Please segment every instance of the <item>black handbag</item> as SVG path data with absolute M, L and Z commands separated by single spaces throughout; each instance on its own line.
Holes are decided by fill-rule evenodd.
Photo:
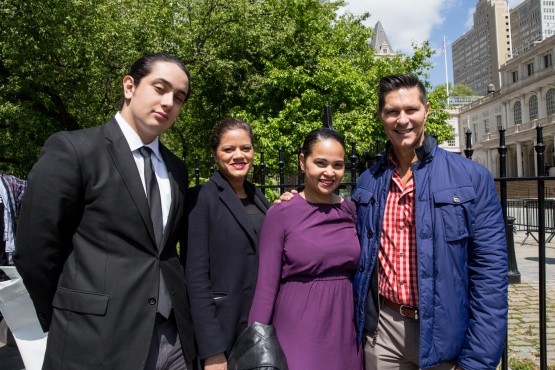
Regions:
M 266 325 L 255 321 L 251 326 L 247 327 L 238 337 L 230 353 L 228 361 L 228 370 L 288 370 L 287 361 L 276 334 L 275 329 L 272 325 Z

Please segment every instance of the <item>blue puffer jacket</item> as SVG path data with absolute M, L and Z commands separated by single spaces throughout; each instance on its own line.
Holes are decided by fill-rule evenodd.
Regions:
M 437 140 L 427 135 L 423 146 L 417 149 L 418 160 L 412 166 L 416 190 L 416 237 L 417 245 L 420 330 L 419 365 L 423 369 L 445 361 L 456 361 L 465 369 L 494 369 L 500 360 L 507 324 L 507 273 L 508 267 L 505 231 L 500 204 L 491 174 L 481 165 L 437 147 Z M 375 338 L 379 314 L 376 263 L 382 228 L 382 222 L 393 166 L 384 159 L 363 173 L 352 196 L 358 207 L 358 230 L 361 241 L 360 265 L 354 279 L 356 303 L 355 316 L 359 343 L 365 329 Z

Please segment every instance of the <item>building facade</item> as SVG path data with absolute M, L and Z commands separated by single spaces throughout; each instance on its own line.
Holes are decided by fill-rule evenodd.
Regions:
M 555 52 L 555 36 L 552 36 L 522 52 L 503 64 L 500 69 L 501 81 L 501 89 L 459 109 L 457 115 L 460 133 L 471 130 L 474 153 L 472 158 L 488 168 L 494 176 L 499 176 L 498 161 L 499 127 L 504 127 L 507 152 L 507 177 L 524 177 L 535 176 L 539 173 L 536 162 L 537 126 L 543 126 L 543 142 L 546 148 L 545 155 L 546 175 L 555 176 L 555 154 L 554 150 L 555 134 L 555 69 L 552 62 Z M 462 152 L 465 144 L 461 144 Z
M 479 95 L 487 94 L 488 85 L 493 84 L 497 89 L 501 83 L 499 67 L 506 62 L 510 54 L 511 46 L 509 26 L 509 19 L 507 5 L 505 0 L 478 0 L 473 18 L 473 28 L 452 43 L 452 51 L 454 84 L 463 84 L 470 87 Z
M 531 48 L 534 44 L 543 40 L 555 34 L 555 0 L 526 0 L 518 6 L 510 11 L 510 23 L 512 50 L 512 55 L 515 56 L 524 52 Z

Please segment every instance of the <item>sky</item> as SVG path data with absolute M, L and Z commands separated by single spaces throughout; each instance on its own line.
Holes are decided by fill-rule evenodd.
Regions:
M 412 54 L 412 42 L 420 44 L 427 39 L 436 53 L 432 59 L 433 67 L 429 72 L 432 85 L 445 84 L 447 77 L 449 82 L 453 83 L 451 52 L 451 44 L 471 28 L 473 23 L 473 14 L 478 0 L 426 0 L 422 1 L 408 0 L 345 0 L 348 4 L 343 10 L 358 15 L 368 11 L 371 15 L 365 24 L 373 28 L 378 21 L 380 21 L 393 49 L 408 54 Z M 446 78 L 445 56 L 441 53 L 444 36 L 446 45 L 447 67 L 448 74 Z M 512 9 L 525 0 L 509 0 L 509 8 Z

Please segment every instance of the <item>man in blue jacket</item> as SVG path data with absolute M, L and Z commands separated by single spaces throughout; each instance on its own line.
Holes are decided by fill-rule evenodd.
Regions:
M 507 323 L 507 262 L 505 230 L 501 209 L 491 174 L 482 166 L 462 157 L 439 148 L 435 139 L 424 132 L 430 107 L 423 84 L 413 75 L 392 75 L 381 79 L 378 92 L 379 102 L 378 114 L 389 140 L 384 159 L 365 172 L 358 181 L 353 197 L 358 206 L 357 228 L 361 241 L 360 265 L 354 280 L 356 300 L 356 323 L 359 341 L 365 341 L 365 369 L 494 369 L 500 360 Z

